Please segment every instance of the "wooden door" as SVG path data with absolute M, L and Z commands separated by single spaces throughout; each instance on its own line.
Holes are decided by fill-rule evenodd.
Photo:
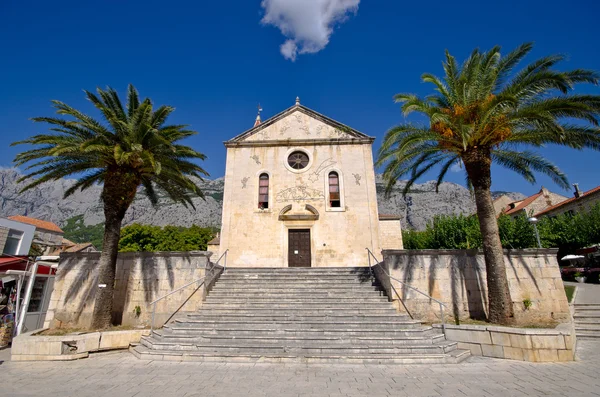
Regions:
M 288 267 L 311 267 L 311 250 L 310 229 L 289 229 L 288 234 Z

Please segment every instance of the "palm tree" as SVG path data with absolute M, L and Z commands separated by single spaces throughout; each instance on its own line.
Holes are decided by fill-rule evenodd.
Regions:
M 103 184 L 101 199 L 104 205 L 105 225 L 102 251 L 98 267 L 98 284 L 104 287 L 98 289 L 93 315 L 92 328 L 96 329 L 108 327 L 111 322 L 116 263 L 121 224 L 140 187 L 153 205 L 157 204 L 160 192 L 176 202 L 193 207 L 192 197 L 204 195 L 192 177 L 200 179 L 209 174 L 191 160 L 197 159 L 204 160 L 205 156 L 189 147 L 177 142 L 196 133 L 183 125 L 164 125 L 168 117 L 174 110 L 173 106 L 161 106 L 154 110 L 151 100 L 147 98 L 141 101 L 138 92 L 129 84 L 126 107 L 123 106 L 116 91 L 109 87 L 105 90 L 97 89 L 98 95 L 85 91 L 87 98 L 103 114 L 103 123 L 59 101 L 51 101 L 57 113 L 70 118 L 36 117 L 32 121 L 50 124 L 52 133 L 37 135 L 14 144 L 30 144 L 36 147 L 17 155 L 14 161 L 18 167 L 29 162 L 28 173 L 19 182 L 30 180 L 22 192 L 43 183 L 74 175 L 78 179 L 65 193 L 65 197 L 96 184 Z
M 546 174 L 561 187 L 568 188 L 567 178 L 557 167 L 536 153 L 526 149 L 526 146 L 541 147 L 548 144 L 557 144 L 577 149 L 590 148 L 600 150 L 600 133 L 598 129 L 600 96 L 571 93 L 576 83 L 598 83 L 599 74 L 588 70 L 557 71 L 552 68 L 565 57 L 558 55 L 547 56 L 533 62 L 517 72 L 512 72 L 520 62 L 532 49 L 532 44 L 525 43 L 503 57 L 498 46 L 485 53 L 475 50 L 461 66 L 447 51 L 444 65 L 445 77 L 441 79 L 431 74 L 423 74 L 422 81 L 433 84 L 436 92 L 424 98 L 411 94 L 397 94 L 395 98 L 405 115 L 416 112 L 426 117 L 429 123 L 421 125 L 402 124 L 389 130 L 379 151 L 377 165 L 385 164 L 384 175 L 388 196 L 398 179 L 406 175 L 410 178 L 403 191 L 405 195 L 417 179 L 433 168 L 439 169 L 437 187 L 453 165 L 464 166 L 468 183 L 474 194 L 482 237 L 487 274 L 489 309 L 488 321 L 495 323 L 511 323 L 513 315 L 497 222 L 491 196 L 491 167 L 492 161 L 513 171 L 535 184 L 534 171 Z

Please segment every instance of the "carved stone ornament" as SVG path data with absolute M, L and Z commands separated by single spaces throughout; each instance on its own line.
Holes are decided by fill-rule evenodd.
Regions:
M 324 192 L 319 190 L 310 188 L 306 185 L 299 185 L 294 187 L 282 190 L 276 194 L 276 202 L 297 201 L 310 200 L 325 199 Z

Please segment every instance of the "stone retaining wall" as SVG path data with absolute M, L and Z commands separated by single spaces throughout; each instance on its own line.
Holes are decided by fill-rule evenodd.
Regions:
M 211 252 L 160 252 L 120 253 L 118 257 L 113 308 L 113 321 L 128 326 L 150 326 L 152 310 L 151 302 L 164 295 L 199 278 L 206 276 L 205 283 L 200 286 L 193 284 L 172 295 L 156 304 L 155 327 L 160 327 L 176 313 L 197 311 L 201 306 L 206 294 L 222 268 L 213 266 L 209 261 Z M 44 327 L 63 327 L 88 328 L 91 322 L 97 286 L 97 265 L 101 253 L 62 253 Z
M 387 277 L 384 272 L 442 302 L 446 305 L 445 314 L 446 320 L 450 322 L 457 318 L 463 321 L 470 318 L 479 319 L 486 319 L 488 306 L 486 270 L 482 251 L 475 250 L 383 250 L 384 261 L 374 268 L 375 274 L 399 310 L 405 310 L 415 319 L 428 322 L 440 322 L 439 305 L 434 301 Z M 527 250 L 505 250 L 504 255 L 511 297 L 517 324 L 527 323 L 570 322 L 571 316 L 556 257 L 557 251 L 552 249 L 529 249 Z
M 66 361 L 89 357 L 88 356 L 90 352 L 118 349 L 126 349 L 133 343 L 139 343 L 142 336 L 151 334 L 149 330 L 130 330 L 97 332 L 74 334 L 70 334 L 58 336 L 45 336 L 35 335 L 44 330 L 43 329 L 21 334 L 13 339 L 11 351 L 11 361 Z
M 446 325 L 446 335 L 447 339 L 458 342 L 458 348 L 470 350 L 472 355 L 535 362 L 546 362 L 573 361 L 574 357 L 576 341 L 574 332 L 568 324 L 552 329 L 533 329 L 477 325 Z M 434 327 L 441 328 L 437 323 Z

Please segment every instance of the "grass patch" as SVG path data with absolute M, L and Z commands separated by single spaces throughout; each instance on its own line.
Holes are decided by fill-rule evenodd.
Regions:
M 36 335 L 45 336 L 62 336 L 70 334 L 82 334 L 96 332 L 119 331 L 144 329 L 148 327 L 141 328 L 132 326 L 126 326 L 121 325 L 117 326 L 111 326 L 107 328 L 95 330 L 90 330 L 82 328 L 65 328 L 47 329 Z
M 576 289 L 576 286 L 566 285 L 564 287 L 567 299 L 569 303 L 571 303 Z

